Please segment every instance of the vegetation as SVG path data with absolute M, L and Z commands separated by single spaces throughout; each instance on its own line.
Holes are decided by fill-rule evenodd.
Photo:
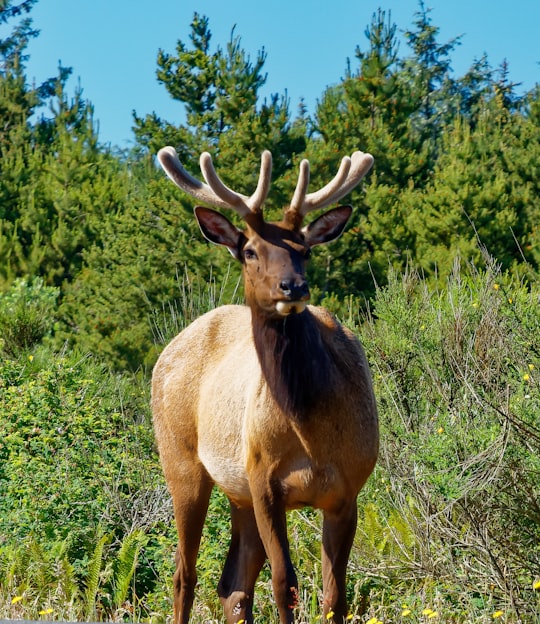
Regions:
M 25 47 L 36 34 L 29 16 L 36 0 L 0 0 L 0 118 L 0 611 L 0 618 L 165 621 L 170 615 L 175 534 L 170 504 L 153 444 L 148 395 L 150 370 L 165 342 L 200 314 L 222 303 L 241 300 L 237 269 L 218 248 L 210 251 L 197 230 L 190 204 L 156 168 L 152 156 L 161 145 L 175 144 L 189 170 L 198 177 L 197 155 L 210 148 L 225 182 L 244 193 L 253 190 L 261 150 L 274 152 L 274 184 L 266 210 L 274 215 L 293 193 L 300 159 L 311 159 L 315 186 L 332 176 L 342 155 L 359 148 L 375 154 L 375 170 L 349 200 L 355 206 L 354 223 L 337 243 L 317 252 L 310 270 L 315 296 L 358 333 L 370 358 L 380 408 L 382 443 L 380 463 L 359 499 L 359 527 L 350 566 L 350 613 L 357 622 L 537 622 L 540 618 L 540 304 L 540 85 L 524 94 L 509 80 L 509 67 L 491 68 L 486 57 L 475 61 L 465 76 L 455 77 L 449 68 L 456 39 L 443 44 L 422 2 L 406 35 L 408 53 L 399 53 L 395 25 L 384 11 L 376 12 L 340 84 L 325 90 L 314 113 L 291 114 L 288 99 L 278 94 L 261 103 L 258 93 L 264 82 L 264 52 L 251 61 L 234 30 L 225 47 L 213 46 L 208 18 L 194 15 L 190 40 L 157 55 L 157 78 L 186 112 L 186 125 L 175 126 L 152 115 L 134 114 L 135 149 L 125 154 L 99 144 L 91 103 L 66 93 L 67 67 L 39 86 L 27 84 Z M 220 621 L 221 611 L 215 591 L 229 536 L 227 501 L 214 493 L 199 559 L 200 583 L 195 611 L 199 621 Z M 300 622 L 318 621 L 321 585 L 319 563 L 320 526 L 317 512 L 305 510 L 290 514 L 291 542 L 301 581 Z M 262 620 L 276 622 L 267 568 L 257 586 L 256 610 Z

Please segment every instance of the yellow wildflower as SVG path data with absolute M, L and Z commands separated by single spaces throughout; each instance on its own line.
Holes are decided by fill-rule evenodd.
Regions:
M 494 612 L 492 616 L 493 619 L 497 619 L 503 616 L 504 615 L 504 611 L 500 610 L 498 610 Z
M 19 602 L 23 599 L 23 596 L 21 594 L 20 596 L 16 596 L 11 600 L 11 604 L 15 604 Z
M 495 290 L 499 290 L 500 287 L 499 284 L 495 283 L 493 286 L 493 287 Z
M 540 588 L 540 579 L 538 579 L 533 582 L 533 589 L 535 590 L 539 590 Z
M 530 363 L 529 365 L 528 363 L 528 367 L 530 371 L 534 370 L 535 367 L 534 364 Z
M 411 609 L 407 608 L 405 608 L 402 612 L 402 617 L 406 617 L 410 615 L 411 613 Z
M 39 615 L 48 615 L 52 613 L 53 613 L 54 610 L 51 608 L 47 608 L 47 609 L 39 611 Z
M 425 608 L 422 612 L 423 615 L 425 616 L 429 619 L 433 619 L 438 617 L 438 612 L 433 610 L 430 608 Z
M 523 376 L 523 380 L 525 381 L 529 381 L 530 379 L 530 378 L 529 374 L 524 374 Z
M 335 613 L 331 610 L 327 613 L 326 618 L 328 620 L 329 620 L 333 618 L 334 614 Z

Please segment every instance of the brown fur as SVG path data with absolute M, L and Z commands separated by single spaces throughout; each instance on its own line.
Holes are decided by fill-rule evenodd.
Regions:
M 290 414 L 292 418 L 302 420 L 308 417 L 316 405 L 329 405 L 336 400 L 334 389 L 336 376 L 340 373 L 334 360 L 333 354 L 325 349 L 319 328 L 313 315 L 308 309 L 304 313 L 270 321 L 255 314 L 252 319 L 254 344 L 261 367 L 262 374 L 274 399 L 283 412 Z
M 310 295 L 305 278 L 305 264 L 310 247 L 338 237 L 351 213 L 348 207 L 333 209 L 300 231 L 300 219 L 290 218 L 278 224 L 265 223 L 260 215 L 248 215 L 246 231 L 242 233 L 220 214 L 208 209 L 196 208 L 196 215 L 205 237 L 226 247 L 242 262 L 247 306 L 222 306 L 202 316 L 176 337 L 164 350 L 153 371 L 152 405 L 156 438 L 164 472 L 173 500 L 178 537 L 174 591 L 175 623 L 188 624 L 197 580 L 195 565 L 210 494 L 215 483 L 230 499 L 232 531 L 231 541 L 218 590 L 228 623 L 253 622 L 254 585 L 266 557 L 270 560 L 274 596 L 281 624 L 292 624 L 298 599 L 298 584 L 288 548 L 286 510 L 310 505 L 323 511 L 322 564 L 323 586 L 323 613 L 327 621 L 342 624 L 347 614 L 345 583 L 346 567 L 355 532 L 358 494 L 374 467 L 378 452 L 377 410 L 367 361 L 359 341 L 324 309 L 305 305 Z M 167 148 L 165 158 L 182 184 L 212 200 L 211 192 L 188 177 Z M 296 201 L 304 210 L 310 196 L 302 201 L 307 184 L 304 178 Z M 244 213 L 255 200 L 240 197 Z M 213 182 L 221 197 L 231 196 Z

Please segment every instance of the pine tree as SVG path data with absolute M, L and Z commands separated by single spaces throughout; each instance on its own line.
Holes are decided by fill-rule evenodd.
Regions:
M 0 285 L 7 285 L 18 276 L 41 276 L 50 284 L 61 285 L 64 280 L 71 280 L 81 267 L 83 249 L 97 236 L 103 217 L 116 209 L 122 194 L 115 175 L 119 164 L 98 143 L 91 104 L 84 100 L 80 88 L 70 100 L 64 88 L 72 69 L 59 66 L 57 76 L 34 88 L 28 86 L 25 73 L 25 50 L 30 39 L 39 33 L 31 27 L 31 20 L 27 15 L 35 2 L 31 1 L 13 5 L 4 1 L 0 15 L 1 22 L 24 16 L 13 28 L 12 34 L 1 42 L 0 113 L 3 122 L 0 131 L 0 159 L 2 170 L 0 187 Z
M 241 47 L 241 40 L 232 29 L 230 40 L 224 50 L 218 46 L 213 52 L 211 48 L 211 34 L 208 18 L 195 13 L 191 24 L 190 47 L 180 40 L 176 43 L 176 54 L 169 54 L 160 49 L 157 59 L 157 79 L 167 90 L 171 97 L 185 108 L 186 124 L 176 127 L 152 115 L 141 118 L 135 115 L 135 134 L 139 145 L 153 153 L 166 144 L 173 144 L 186 159 L 196 156 L 200 150 L 217 146 L 221 136 L 232 128 L 244 114 L 251 112 L 257 104 L 258 92 L 267 79 L 261 72 L 266 56 L 264 50 L 260 51 L 254 64 Z
M 0 41 L 0 216 L 0 286 L 22 273 L 19 258 L 40 253 L 35 249 L 29 249 L 27 241 L 21 240 L 20 232 L 22 203 L 21 194 L 29 187 L 32 176 L 28 163 L 32 155 L 33 141 L 30 119 L 42 102 L 42 97 L 50 92 L 51 80 L 36 88 L 29 87 L 24 73 L 25 51 L 30 40 L 39 33 L 32 28 L 32 20 L 27 16 L 36 0 L 27 0 L 18 4 L 8 0 L 0 0 L 0 25 L 12 31 Z
M 417 107 L 415 119 L 416 130 L 424 140 L 431 142 L 432 149 L 435 149 L 436 142 L 452 114 L 454 107 L 448 105 L 455 96 L 456 87 L 451 74 L 451 53 L 460 42 L 460 37 L 456 37 L 445 43 L 439 43 L 437 37 L 441 29 L 434 25 L 429 15 L 430 9 L 426 8 L 424 2 L 420 0 L 419 9 L 415 15 L 416 19 L 414 23 L 415 29 L 405 31 L 405 36 L 413 54 L 404 64 L 410 85 L 417 102 Z

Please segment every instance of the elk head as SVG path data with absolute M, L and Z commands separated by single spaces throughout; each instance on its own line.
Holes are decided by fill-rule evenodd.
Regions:
M 195 198 L 214 207 L 234 210 L 242 217 L 246 225 L 243 231 L 234 226 L 227 218 L 217 211 L 199 206 L 195 207 L 195 214 L 203 235 L 211 242 L 224 246 L 242 263 L 246 301 L 251 307 L 261 311 L 267 318 L 278 318 L 302 312 L 310 298 L 309 289 L 305 276 L 305 265 L 313 246 L 329 242 L 340 236 L 352 212 L 351 206 L 342 206 L 329 210 L 304 227 L 303 221 L 306 214 L 336 202 L 352 190 L 372 167 L 373 156 L 356 150 L 351 157 L 344 157 L 334 179 L 318 191 L 307 194 L 310 167 L 307 159 L 301 162 L 298 182 L 290 206 L 285 208 L 282 221 L 266 222 L 263 217 L 262 207 L 267 197 L 271 180 L 272 159 L 270 151 L 263 151 L 259 179 L 255 192 L 249 197 L 233 191 L 224 184 L 216 173 L 209 153 L 205 152 L 200 156 L 200 165 L 206 184 L 192 177 L 182 166 L 173 147 L 165 147 L 158 152 L 158 159 L 168 176 L 176 185 Z

